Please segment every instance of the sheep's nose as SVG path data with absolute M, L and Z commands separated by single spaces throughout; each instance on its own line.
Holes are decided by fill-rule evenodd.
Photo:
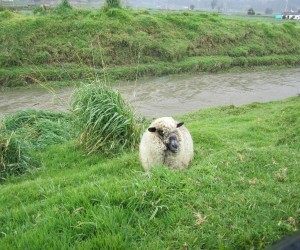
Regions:
M 168 146 L 168 148 L 171 152 L 176 153 L 179 151 L 179 146 L 178 141 L 176 136 L 170 136 Z
M 177 149 L 178 149 L 178 145 L 176 141 L 174 140 L 172 140 L 171 143 L 172 148 Z

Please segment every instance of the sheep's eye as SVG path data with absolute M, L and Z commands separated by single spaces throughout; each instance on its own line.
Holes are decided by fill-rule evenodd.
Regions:
M 159 130 L 157 131 L 159 135 L 163 137 L 164 135 L 163 130 Z

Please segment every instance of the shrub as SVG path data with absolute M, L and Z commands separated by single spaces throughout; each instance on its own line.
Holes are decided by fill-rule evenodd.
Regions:
M 45 15 L 46 13 L 46 9 L 41 6 L 39 6 L 33 9 L 33 14 L 36 15 Z
M 14 17 L 14 14 L 11 10 L 7 9 L 2 9 L 4 10 L 0 11 L 0 21 L 6 20 L 8 19 L 12 19 L 10 18 Z
M 4 12 L 6 9 L 4 6 L 0 5 L 0 12 Z
M 106 0 L 107 7 L 110 8 L 121 8 L 120 0 Z
M 101 85 L 86 85 L 76 91 L 72 100 L 72 108 L 78 120 L 81 134 L 80 139 L 80 143 L 84 148 L 88 154 L 96 152 L 100 152 L 107 155 L 108 154 L 118 153 L 126 149 L 132 150 L 138 145 L 142 126 L 136 121 L 135 116 L 130 106 L 123 98 L 120 93 L 107 86 Z
M 65 14 L 63 13 L 70 11 L 68 10 L 72 10 L 72 6 L 70 4 L 68 0 L 62 0 L 62 2 L 54 8 L 54 12 L 55 12 L 59 14 Z
M 252 8 L 248 9 L 248 10 L 247 14 L 250 15 L 255 15 L 255 12 L 253 8 Z
M 130 15 L 129 17 L 128 11 L 126 11 L 122 9 L 110 8 L 112 9 L 108 8 L 105 12 L 108 17 L 119 19 L 121 21 L 125 21 L 123 22 L 130 20 Z

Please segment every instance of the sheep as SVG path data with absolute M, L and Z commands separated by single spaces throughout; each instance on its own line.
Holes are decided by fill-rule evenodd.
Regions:
M 171 117 L 163 117 L 157 119 L 153 121 L 148 129 L 144 133 L 141 140 L 139 148 L 139 152 L 140 160 L 145 171 L 147 172 L 154 166 L 165 165 L 171 168 L 176 169 L 183 169 L 188 167 L 191 162 L 193 158 L 193 141 L 191 136 L 187 128 L 183 124 L 183 122 L 177 122 Z

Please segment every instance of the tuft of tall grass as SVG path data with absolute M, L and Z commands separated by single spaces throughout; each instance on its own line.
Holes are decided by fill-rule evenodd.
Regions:
M 9 134 L 14 133 L 16 138 L 27 143 L 32 150 L 44 150 L 47 146 L 57 144 L 68 141 L 76 137 L 76 126 L 74 126 L 75 122 L 72 115 L 67 113 L 63 113 L 47 111 L 31 110 L 25 110 L 23 111 L 19 111 L 12 115 L 6 116 L 3 120 L 3 127 L 0 131 L 4 134 Z
M 106 4 L 108 8 L 121 8 L 121 5 L 120 0 L 106 0 Z
M 24 110 L 11 115 L 5 116 L 2 121 L 0 128 L 0 181 L 5 179 L 11 175 L 19 175 L 32 168 L 39 166 L 40 162 L 34 157 L 34 152 L 38 150 L 43 150 L 48 146 L 65 142 L 70 140 L 76 137 L 77 133 L 75 122 L 72 115 L 67 113 L 59 113 L 48 111 L 28 110 Z
M 68 0 L 62 0 L 61 3 L 54 8 L 54 12 L 58 14 L 63 14 L 73 9 L 71 5 Z
M 47 13 L 46 8 L 43 7 L 43 5 L 41 6 L 39 6 L 33 9 L 33 14 L 36 15 L 45 15 Z
M 0 182 L 4 180 L 11 175 L 19 175 L 23 173 L 32 167 L 35 167 L 39 165 L 39 163 L 32 155 L 28 147 L 24 141 L 20 140 L 16 137 L 15 132 L 8 135 L 0 134 Z
M 80 143 L 84 148 L 88 154 L 96 152 L 100 152 L 106 155 L 118 153 L 125 150 L 133 150 L 138 145 L 140 137 L 142 126 L 136 119 L 133 111 L 128 103 L 124 99 L 120 93 L 107 86 L 94 84 L 92 85 L 86 85 L 76 91 L 72 100 L 72 108 L 77 118 L 81 133 L 80 139 Z

